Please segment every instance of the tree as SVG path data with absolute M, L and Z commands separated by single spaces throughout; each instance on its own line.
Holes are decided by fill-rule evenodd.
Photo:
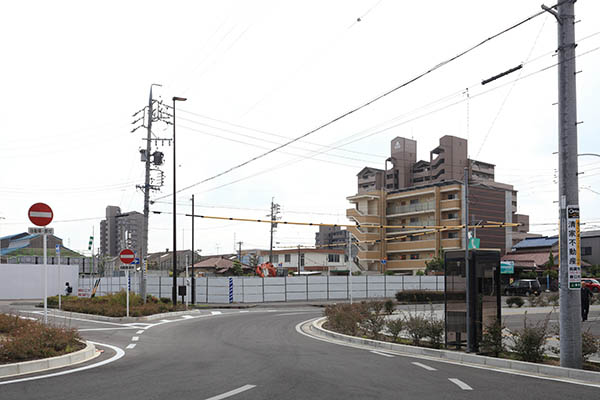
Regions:
M 550 268 L 554 266 L 555 265 L 555 261 L 554 256 L 552 252 L 553 251 L 550 251 L 547 263 L 547 266 Z
M 234 260 L 233 263 L 232 271 L 232 275 L 236 276 L 240 276 L 243 274 L 243 270 L 241 264 L 239 260 Z
M 425 262 L 426 266 L 426 268 L 425 272 L 428 274 L 432 272 L 442 272 L 444 271 L 444 267 L 443 250 L 441 247 L 437 255 L 430 260 Z

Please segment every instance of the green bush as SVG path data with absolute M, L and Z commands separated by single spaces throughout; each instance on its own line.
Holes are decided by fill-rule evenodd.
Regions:
M 405 326 L 403 319 L 399 318 L 395 319 L 391 319 L 386 322 L 386 327 L 389 332 L 393 338 L 393 341 L 396 342 L 400 334 L 404 329 L 404 324 Z
M 395 309 L 395 304 L 393 300 L 389 299 L 387 300 L 386 300 L 384 304 L 385 312 L 389 315 L 393 314 L 393 313 Z
M 512 305 L 515 305 L 520 308 L 521 307 L 523 306 L 524 302 L 524 301 L 521 297 L 515 296 L 514 296 L 506 299 L 506 304 L 510 307 L 512 307 Z
M 523 329 L 512 331 L 513 341 L 511 348 L 517 355 L 520 360 L 531 362 L 541 362 L 544 356 L 546 340 L 549 336 L 548 331 L 549 317 L 533 326 L 527 324 L 527 314 L 525 313 Z
M 0 339 L 0 363 L 25 361 L 56 356 L 68 353 L 79 349 L 84 346 L 80 341 L 80 337 L 75 329 L 71 329 L 43 324 L 37 321 L 25 320 L 17 317 L 4 314 L 0 314 L 0 331 L 4 337 Z
M 496 319 L 493 323 L 486 326 L 483 332 L 482 336 L 482 340 L 480 342 L 480 351 L 485 354 L 492 354 L 496 357 L 505 352 L 506 348 L 503 341 L 503 331 L 505 328 L 505 326 L 500 319 Z
M 426 325 L 425 330 L 425 335 L 429 340 L 430 344 L 435 348 L 440 348 L 442 344 L 444 336 L 445 330 L 445 324 L 443 319 L 438 319 L 435 315 L 432 311 Z
M 395 296 L 397 301 L 401 303 L 422 303 L 437 302 L 444 301 L 444 291 L 436 291 L 414 290 L 410 290 L 408 291 L 398 291 Z

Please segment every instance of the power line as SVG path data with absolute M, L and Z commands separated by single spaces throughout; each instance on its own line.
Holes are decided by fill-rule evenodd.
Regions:
M 546 11 L 540 11 L 487 38 L 459 53 L 452 57 L 441 62 L 427 70 L 374 98 L 332 119 L 300 136 L 237 165 L 217 174 L 176 191 L 178 193 L 217 178 L 242 167 L 300 140 L 333 124 L 342 119 L 378 101 L 426 76 L 433 72 L 480 47 L 486 43 L 512 30 L 544 13 Z M 168 194 L 157 199 L 167 198 L 173 194 Z

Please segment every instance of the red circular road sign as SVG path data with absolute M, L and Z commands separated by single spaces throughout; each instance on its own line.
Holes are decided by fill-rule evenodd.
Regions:
M 44 203 L 36 203 L 29 208 L 28 214 L 30 221 L 34 224 L 38 226 L 44 226 L 49 225 L 53 218 L 53 214 L 52 210 L 49 206 Z
M 130 264 L 134 261 L 135 257 L 135 255 L 133 251 L 129 249 L 124 249 L 120 252 L 119 256 L 121 262 L 125 264 Z

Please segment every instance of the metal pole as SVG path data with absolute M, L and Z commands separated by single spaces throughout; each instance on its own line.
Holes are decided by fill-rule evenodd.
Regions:
M 186 262 L 185 279 L 185 283 L 186 289 L 189 285 L 188 270 L 188 255 L 186 255 Z M 186 303 L 186 311 L 189 306 L 189 293 L 187 293 L 187 289 L 186 292 L 186 297 L 185 295 Z
M 48 323 L 47 314 L 47 236 L 46 229 L 44 226 L 43 241 L 43 257 L 44 279 L 44 323 Z
M 272 263 L 273 255 L 273 236 L 274 224 L 275 223 L 271 222 L 270 237 L 270 247 L 269 258 L 269 262 Z M 273 214 L 274 208 L 274 196 L 272 199 L 271 207 L 271 211 L 270 218 L 272 222 L 274 219 L 274 212 Z
M 130 271 L 128 268 L 126 271 L 126 316 L 129 317 L 129 294 L 130 286 L 129 288 L 130 282 Z
M 474 316 L 472 312 L 471 302 L 475 300 L 472 296 L 471 289 L 471 282 L 469 258 L 469 231 L 468 227 L 469 213 L 468 186 L 469 182 L 468 173 L 468 167 L 464 167 L 464 219 L 465 257 L 466 287 L 466 303 L 467 307 L 466 312 L 467 348 L 467 352 L 473 352 L 475 344 L 473 340 L 473 329 L 471 321 Z
M 194 205 L 194 197 L 193 193 L 191 198 L 192 206 L 192 241 L 191 268 L 192 272 L 191 283 L 192 286 L 191 289 L 192 304 L 195 304 L 196 298 L 196 287 L 195 282 L 194 263 L 195 265 L 194 257 L 195 253 L 194 240 L 194 225 L 195 219 L 194 215 L 195 210 Z
M 560 363 L 561 367 L 582 368 L 582 357 L 580 295 L 580 248 L 578 231 L 575 237 L 569 237 L 567 207 L 578 208 L 578 171 L 577 148 L 576 92 L 575 37 L 574 29 L 575 25 L 574 6 L 575 0 L 568 0 L 559 3 L 556 14 L 553 10 L 548 10 L 556 16 L 558 21 L 558 73 L 559 82 L 558 86 L 559 178 L 559 203 L 560 225 L 559 243 L 560 265 Z M 569 255 L 569 240 L 577 240 L 576 255 Z
M 62 281 L 61 272 L 60 253 L 60 245 L 57 245 L 56 249 L 59 251 L 57 251 L 58 265 L 58 290 L 59 288 L 58 297 L 58 308 L 60 311 L 61 307 L 61 291 L 62 291 L 61 287 Z

